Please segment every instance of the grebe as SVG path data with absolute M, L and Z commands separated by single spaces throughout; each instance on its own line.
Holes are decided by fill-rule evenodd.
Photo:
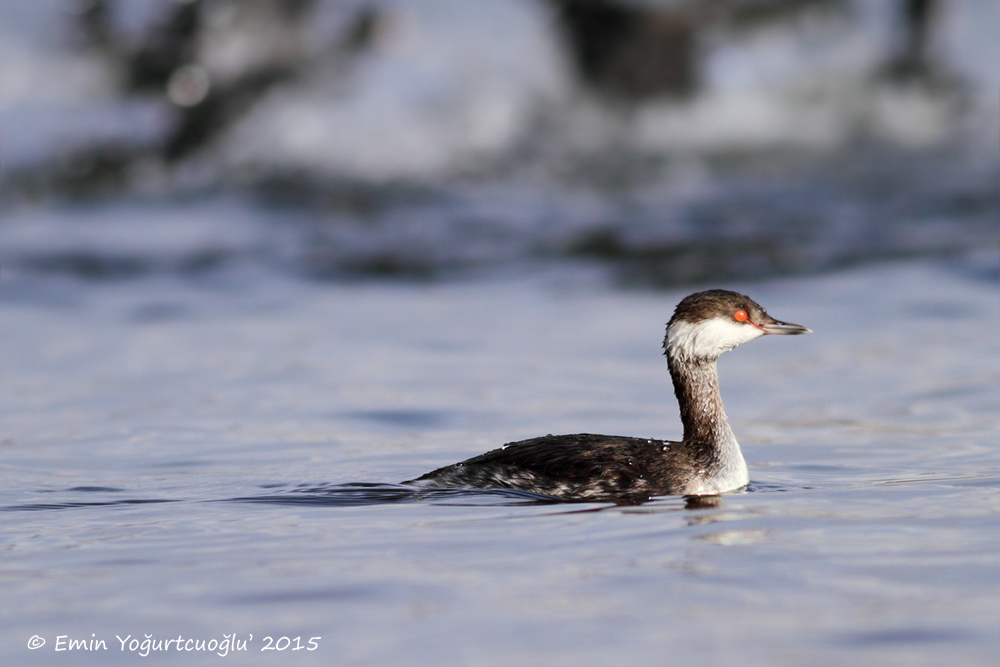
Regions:
M 642 438 L 588 434 L 546 436 L 515 442 L 456 464 L 444 467 L 403 483 L 432 488 L 492 488 L 517 489 L 569 500 L 624 500 L 638 502 L 661 495 L 709 496 L 740 490 L 749 484 L 748 470 L 739 445 L 726 418 L 718 384 L 717 359 L 727 351 L 766 334 L 788 335 L 810 333 L 808 328 L 775 320 L 759 305 L 746 296 L 727 290 L 710 290 L 689 295 L 680 302 L 667 325 L 663 346 L 683 422 L 683 441 L 675 442 Z

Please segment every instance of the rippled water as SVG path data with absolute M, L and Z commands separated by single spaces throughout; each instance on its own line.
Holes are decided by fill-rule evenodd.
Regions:
M 726 285 L 749 293 L 777 317 L 811 326 L 814 336 L 758 340 L 722 358 L 720 371 L 727 410 L 750 466 L 751 489 L 711 503 L 665 498 L 639 506 L 552 503 L 517 493 L 415 492 L 394 483 L 509 441 L 552 432 L 596 432 L 677 438 L 681 431 L 660 347 L 664 322 L 684 292 L 615 291 L 593 270 L 567 268 L 441 284 L 324 284 L 237 268 L 197 278 L 155 275 L 121 282 L 91 283 L 58 274 L 9 280 L 0 295 L 0 413 L 2 660 L 5 664 L 135 664 L 144 648 L 121 648 L 121 638 L 246 641 L 224 659 L 205 651 L 172 651 L 167 660 L 179 664 L 596 664 L 891 665 L 994 664 L 1000 647 L 1000 483 L 997 283 L 956 264 L 894 264 L 790 281 Z M 69 639 L 104 640 L 108 650 L 63 652 Z M 35 634 L 47 642 L 40 649 L 27 648 Z

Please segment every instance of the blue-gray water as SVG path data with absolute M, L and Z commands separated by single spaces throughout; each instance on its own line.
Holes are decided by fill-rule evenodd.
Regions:
M 775 316 L 813 327 L 813 336 L 755 341 L 722 358 L 720 369 L 727 410 L 751 468 L 752 488 L 707 507 L 686 507 L 683 499 L 665 498 L 638 507 L 540 503 L 522 496 L 450 493 L 421 498 L 390 484 L 524 436 L 581 431 L 678 438 L 680 425 L 659 345 L 665 320 L 686 289 L 657 292 L 615 290 L 593 269 L 571 267 L 424 285 L 318 283 L 261 271 L 235 269 L 196 280 L 171 275 L 98 284 L 58 275 L 18 276 L 1 291 L 0 506 L 2 521 L 2 661 L 6 664 L 138 664 L 143 645 L 121 649 L 120 638 L 246 640 L 245 649 L 226 656 L 172 649 L 157 664 L 550 664 L 941 665 L 992 665 L 1000 648 L 1000 476 L 996 281 L 949 263 L 912 262 L 781 281 L 726 285 L 747 291 Z M 70 639 L 104 639 L 108 651 L 62 653 Z M 268 638 L 300 638 L 300 651 L 262 651 Z M 35 634 L 46 641 L 40 649 L 27 648 Z

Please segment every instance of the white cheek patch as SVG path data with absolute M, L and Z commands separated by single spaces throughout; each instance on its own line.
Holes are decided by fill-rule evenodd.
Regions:
M 667 349 L 673 355 L 684 358 L 701 359 L 716 359 L 724 353 L 761 336 L 764 332 L 751 324 L 742 324 L 733 320 L 715 318 L 694 324 L 682 321 L 677 322 L 669 328 L 667 335 Z

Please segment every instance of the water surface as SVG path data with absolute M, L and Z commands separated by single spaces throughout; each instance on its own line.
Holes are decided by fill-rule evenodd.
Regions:
M 437 284 L 328 284 L 237 268 L 197 279 L 172 275 L 97 284 L 59 275 L 20 277 L 0 292 L 3 362 L 0 368 L 3 663 L 10 664 L 134 664 L 142 658 L 114 637 L 220 640 L 233 635 L 247 647 L 222 658 L 202 650 L 159 656 L 175 664 L 556 664 L 684 663 L 766 665 L 992 665 L 1000 648 L 1000 456 L 998 449 L 997 285 L 952 264 L 890 264 L 804 279 L 726 285 L 749 293 L 777 317 L 811 326 L 812 336 L 757 340 L 720 360 L 726 409 L 750 465 L 751 488 L 709 504 L 668 497 L 639 506 L 552 502 L 518 493 L 416 493 L 395 483 L 510 441 L 547 433 L 592 432 L 679 438 L 680 427 L 660 346 L 664 323 L 684 290 L 655 292 L 614 290 L 592 270 L 566 268 Z M 107 652 L 56 652 L 58 637 L 106 640 Z M 299 651 L 262 651 L 267 638 L 301 638 Z M 39 650 L 26 648 L 35 634 L 47 641 Z

